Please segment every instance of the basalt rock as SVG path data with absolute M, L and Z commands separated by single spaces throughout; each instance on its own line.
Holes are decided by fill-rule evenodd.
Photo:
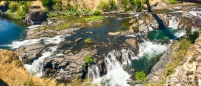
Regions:
M 44 65 L 43 63 L 44 67 L 45 75 L 48 76 L 55 77 L 57 80 L 62 81 L 72 81 L 72 79 L 74 79 L 77 75 L 81 77 L 82 76 L 86 76 L 84 72 L 85 67 L 82 65 L 86 62 L 84 62 L 84 58 L 87 56 L 92 56 L 96 54 L 98 52 L 95 50 L 81 50 L 80 52 L 74 55 L 68 55 L 58 56 L 51 58 L 46 58 L 44 61 Z
M 19 54 L 19 58 L 25 63 L 31 63 L 36 59 L 42 56 L 42 52 L 45 46 L 45 45 L 39 43 L 37 44 L 33 44 L 25 47 L 21 47 L 15 51 Z
M 188 86 L 200 86 L 201 84 L 201 63 L 200 65 L 201 59 L 201 47 L 200 49 L 201 43 L 201 34 L 197 40 L 196 38 L 196 43 L 195 41 L 194 45 L 190 46 L 185 54 L 184 58 L 183 59 L 179 64 L 174 70 L 173 74 L 172 74 L 168 76 L 167 77 L 165 84 L 167 86 L 179 85 Z
M 44 10 L 41 10 L 43 9 L 39 6 L 30 6 L 28 14 L 26 17 L 25 21 L 28 23 L 33 24 L 40 24 L 44 21 L 46 21 L 47 16 Z

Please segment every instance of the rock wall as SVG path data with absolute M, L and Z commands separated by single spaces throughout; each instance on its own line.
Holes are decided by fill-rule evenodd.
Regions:
M 186 53 L 184 58 L 175 69 L 173 74 L 172 74 L 168 76 L 167 77 L 166 81 L 165 86 L 176 86 L 174 85 L 181 86 L 179 85 L 188 86 L 201 86 L 201 34 L 199 37 L 194 44 L 194 45 L 189 48 Z

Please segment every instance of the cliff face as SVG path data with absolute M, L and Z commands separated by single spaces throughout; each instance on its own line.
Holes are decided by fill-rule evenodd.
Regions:
M 170 86 L 180 85 L 187 86 L 201 86 L 201 34 L 198 39 L 196 41 L 194 45 L 190 46 L 186 53 L 184 58 L 175 69 L 173 74 L 172 74 L 168 76 L 167 75 L 165 86 L 167 85 Z

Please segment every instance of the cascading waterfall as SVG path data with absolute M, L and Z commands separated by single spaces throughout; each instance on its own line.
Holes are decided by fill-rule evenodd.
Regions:
M 175 33 L 174 34 L 175 36 L 179 38 L 185 35 L 186 33 L 186 31 L 184 30 L 180 30 Z
M 45 58 L 50 57 L 51 57 L 52 54 L 57 50 L 58 46 L 50 46 L 52 47 L 47 47 L 47 48 L 43 50 L 42 54 L 41 58 L 40 56 L 37 60 L 34 60 L 32 64 L 26 64 L 24 65 L 27 70 L 31 73 L 39 77 L 43 76 L 43 63 Z M 40 43 L 44 43 L 45 45 L 52 44 L 57 44 L 57 45 L 61 42 L 65 40 L 65 37 L 70 36 L 69 34 L 65 35 L 62 35 L 56 36 L 52 38 L 47 38 L 45 37 L 37 39 L 33 39 L 21 41 L 12 41 L 14 42 L 10 45 L 7 45 L 13 48 L 11 49 L 15 49 L 18 48 L 22 46 L 27 46 L 33 44 Z
M 194 16 L 199 16 L 197 17 L 201 18 L 201 11 L 190 11 L 189 13 Z
M 167 27 L 171 27 L 173 29 L 178 29 L 179 24 L 180 20 L 176 20 L 176 17 L 174 15 L 171 19 L 170 21 L 169 19 L 169 26 Z
M 98 71 L 98 67 L 93 65 L 89 69 L 88 75 L 89 74 L 93 75 L 93 83 L 91 84 L 96 84 L 100 86 L 101 86 L 101 83 L 104 83 L 105 85 L 106 86 L 130 86 L 130 85 L 126 83 L 130 80 L 130 76 L 123 68 L 124 66 L 128 66 L 132 64 L 132 60 L 136 60 L 140 58 L 141 58 L 146 55 L 152 57 L 150 56 L 158 55 L 165 52 L 168 47 L 167 45 L 164 45 L 148 41 L 144 41 L 144 42 L 139 44 L 139 54 L 135 55 L 135 53 L 130 49 L 122 49 L 121 51 L 122 55 L 121 62 L 118 61 L 116 55 L 115 57 L 115 52 L 117 51 L 112 51 L 108 53 L 104 60 L 106 66 L 107 72 L 107 74 L 101 77 L 99 77 L 100 75 L 101 74 L 97 73 Z M 95 75 L 98 74 L 100 74 L 99 75 Z
M 49 49 L 45 51 L 43 51 L 43 53 L 41 57 L 39 57 L 36 61 L 35 59 L 31 65 L 30 64 L 26 64 L 24 65 L 25 67 L 30 73 L 36 75 L 34 76 L 42 77 L 44 73 L 43 72 L 43 63 L 45 58 L 50 57 L 53 53 L 53 52 L 57 50 L 57 46 L 52 46 L 54 47 L 49 47 Z

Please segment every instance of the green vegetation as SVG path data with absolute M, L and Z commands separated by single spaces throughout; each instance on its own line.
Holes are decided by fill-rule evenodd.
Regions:
M 136 4 L 135 4 L 137 8 L 136 12 L 137 11 L 138 12 L 142 11 L 142 6 L 143 8 L 141 1 L 142 0 L 136 0 Z
M 144 81 L 146 78 L 146 74 L 142 71 L 140 72 L 136 72 L 135 75 L 135 79 L 138 81 Z
M 91 38 L 87 38 L 85 41 L 85 43 L 90 44 L 91 44 L 92 40 Z
M 90 56 L 88 56 L 84 58 L 85 63 L 84 64 L 83 66 L 86 67 L 88 64 L 93 62 L 93 58 Z
M 168 3 L 173 4 L 177 4 L 179 2 L 176 0 L 168 0 Z
M 18 19 L 23 19 L 28 12 L 28 9 L 31 3 L 30 1 L 24 2 L 26 1 L 20 1 L 16 2 L 12 1 L 11 3 L 10 1 L 9 7 L 9 11 L 8 9 L 6 13 L 11 16 Z
M 18 3 L 16 2 L 12 2 L 9 4 L 9 8 L 11 12 L 13 12 L 17 11 L 18 7 Z
M 101 11 L 100 13 L 100 10 L 95 10 L 93 14 L 96 15 L 100 15 Z
M 104 18 L 104 16 L 91 16 L 83 18 L 84 23 L 85 22 L 92 21 L 97 21 L 105 19 Z
M 195 43 L 195 40 L 199 37 L 199 33 L 200 32 L 197 31 L 193 32 L 193 34 L 189 34 L 188 36 L 191 42 L 191 43 Z
M 128 11 L 128 6 L 127 8 L 128 2 L 127 0 L 121 0 L 122 6 L 122 7 L 125 12 Z
M 62 9 L 62 0 L 57 0 L 53 3 L 56 3 L 53 5 L 53 9 L 57 11 L 61 11 Z
M 106 1 L 102 1 L 101 0 L 100 5 L 101 10 L 105 11 L 109 11 L 110 10 L 109 7 L 109 3 Z
M 174 58 L 175 60 L 172 62 L 166 65 L 166 76 L 167 76 L 173 73 L 174 70 L 181 60 L 183 59 L 186 52 L 188 48 L 189 47 L 191 42 L 189 42 L 191 41 L 186 38 L 182 38 L 184 39 L 180 39 L 179 46 L 179 48 Z
M 35 86 L 33 82 L 33 80 L 28 78 L 28 79 L 23 82 L 24 84 L 24 86 Z
M 116 10 L 117 9 L 116 2 L 113 0 L 112 0 L 110 4 L 111 7 L 109 8 L 112 10 Z
M 53 0 L 41 0 L 43 6 L 47 7 L 48 10 L 52 10 L 53 6 Z

